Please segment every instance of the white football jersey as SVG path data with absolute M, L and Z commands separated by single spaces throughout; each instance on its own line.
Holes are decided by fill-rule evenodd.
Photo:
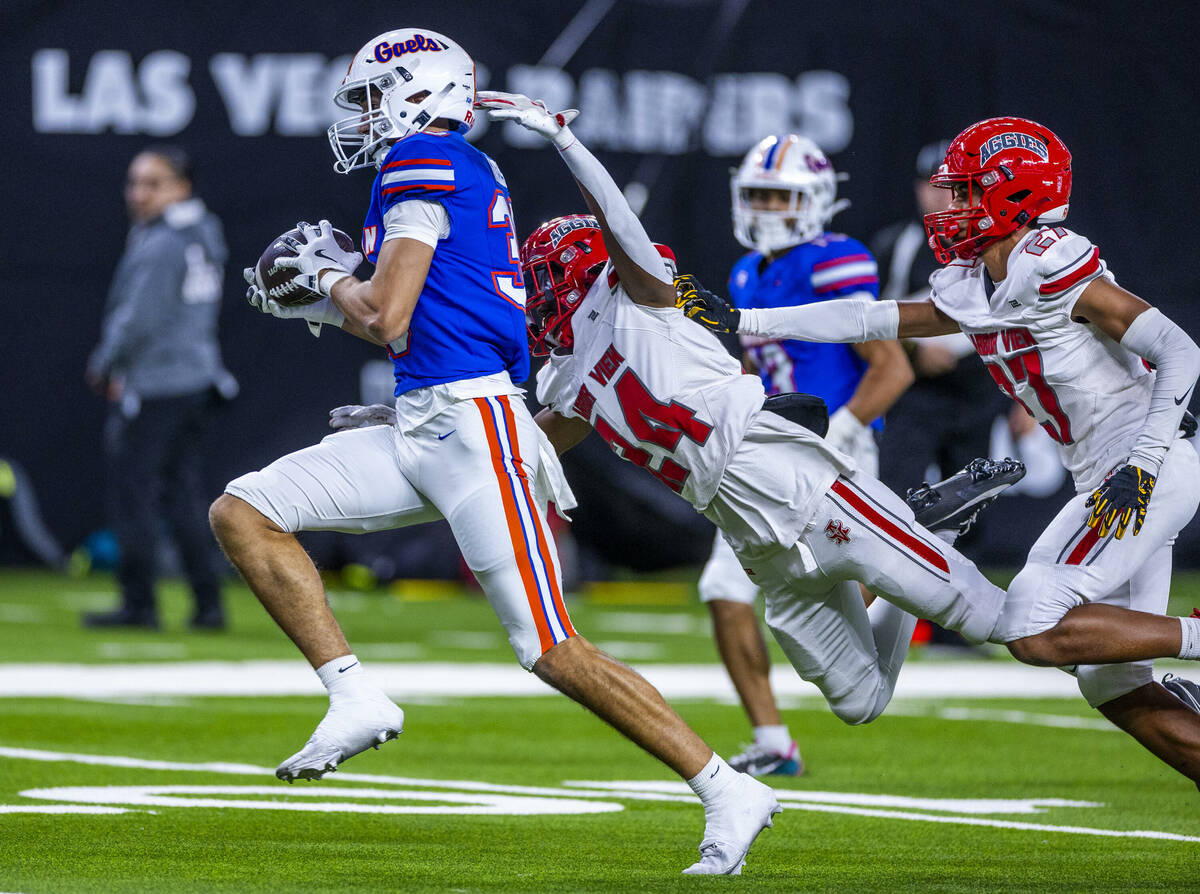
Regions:
M 932 298 L 936 306 L 956 321 L 971 340 L 1000 389 L 1023 405 L 1059 445 L 1061 457 L 1080 491 L 1093 489 L 1131 450 L 1148 413 L 1154 375 L 1141 359 L 1093 325 L 1072 320 L 1073 307 L 1089 283 L 1101 276 L 1116 282 L 1091 241 L 1062 227 L 1044 227 L 1029 234 L 1010 254 L 1006 279 L 993 285 L 982 261 L 956 261 L 931 275 Z
M 628 296 L 608 264 L 573 315 L 574 351 L 568 354 L 552 354 L 537 376 L 538 401 L 564 416 L 586 419 L 618 455 L 648 470 L 700 510 L 712 500 L 727 465 L 766 398 L 759 376 L 745 374 L 712 333 L 686 318 L 681 309 L 638 306 Z

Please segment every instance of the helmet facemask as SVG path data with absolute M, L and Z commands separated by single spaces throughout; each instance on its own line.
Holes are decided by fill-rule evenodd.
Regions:
M 846 178 L 837 174 L 824 154 L 814 142 L 796 134 L 766 137 L 749 151 L 733 174 L 731 181 L 731 201 L 734 236 L 740 244 L 768 256 L 819 237 L 834 215 L 849 205 L 849 201 L 836 199 L 838 181 Z M 788 194 L 787 208 L 768 210 L 754 207 L 751 196 L 757 190 L 770 190 Z
M 956 187 L 966 190 L 968 198 L 966 207 L 950 209 L 925 215 L 925 224 L 931 247 L 939 263 L 948 263 L 956 259 L 973 260 L 985 248 L 1006 234 L 996 235 L 995 221 L 984 204 L 984 194 L 1000 185 L 1002 179 L 996 171 L 987 171 L 976 174 L 950 174 L 944 166 L 929 179 L 932 185 L 953 191 Z
M 420 65 L 421 59 L 413 59 L 407 66 L 399 66 L 369 78 L 363 78 L 344 84 L 333 97 L 339 107 L 357 113 L 334 122 L 326 131 L 335 157 L 335 170 L 341 174 L 373 165 L 379 167 L 391 144 L 413 133 L 425 130 L 438 116 L 438 107 L 455 86 L 450 84 L 414 103 L 403 95 L 403 85 L 413 80 L 413 72 Z M 416 90 L 409 97 L 421 92 Z
M 735 238 L 744 246 L 766 255 L 806 242 L 820 235 L 832 214 L 829 210 L 829 200 L 815 195 L 812 190 L 775 187 L 739 186 L 735 181 L 733 191 L 733 219 Z M 779 210 L 754 209 L 750 194 L 757 189 L 771 189 L 789 193 L 788 208 Z
M 522 276 L 526 286 L 526 322 L 530 340 L 530 352 L 535 356 L 545 356 L 555 350 L 570 351 L 573 347 L 573 334 L 571 318 L 608 260 L 606 252 L 589 265 L 586 256 L 595 251 L 586 241 L 580 240 L 565 246 L 561 246 L 553 253 L 532 258 L 523 264 Z
M 335 105 L 354 114 L 332 123 L 326 132 L 335 158 L 335 170 L 342 173 L 371 166 L 380 167 L 392 143 L 428 128 L 443 117 L 465 132 L 474 121 L 474 63 L 461 47 L 435 32 L 413 29 L 398 29 L 376 37 L 358 51 L 343 82 L 334 95 Z

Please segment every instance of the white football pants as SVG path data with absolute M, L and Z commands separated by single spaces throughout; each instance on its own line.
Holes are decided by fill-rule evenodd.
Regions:
M 1165 613 L 1170 589 L 1172 546 L 1179 531 L 1191 520 L 1200 501 L 1200 461 L 1191 443 L 1178 438 L 1169 450 L 1156 481 L 1143 526 L 1135 537 L 1130 526 L 1121 540 L 1115 538 L 1116 526 L 1102 539 L 1086 523 L 1091 511 L 1085 504 L 1093 491 L 1077 494 L 1061 510 L 1032 547 L 1027 563 L 1009 586 L 1005 609 L 996 631 L 995 641 L 1008 642 L 1053 628 L 1068 610 L 1084 602 L 1100 602 L 1157 614 Z M 1093 708 L 1149 683 L 1153 678 L 1152 660 L 1115 664 L 1078 666 L 1075 671 L 1082 694 Z
M 715 535 L 713 550 L 702 571 L 698 584 L 700 601 L 706 603 L 715 600 L 721 600 L 753 605 L 760 589 L 749 579 L 734 551 L 718 529 Z M 867 428 L 855 443 L 854 450 L 849 453 L 859 469 L 874 477 L 878 475 L 878 448 L 874 439 L 873 430 Z
M 231 482 L 225 491 L 247 502 L 285 531 L 328 530 L 358 533 L 389 529 L 446 518 L 468 565 L 478 579 L 522 666 L 528 669 L 553 645 L 575 635 L 563 601 L 556 547 L 545 517 L 546 487 L 539 483 L 542 463 L 558 463 L 521 399 L 503 395 L 462 400 L 408 432 L 383 425 L 337 433 Z

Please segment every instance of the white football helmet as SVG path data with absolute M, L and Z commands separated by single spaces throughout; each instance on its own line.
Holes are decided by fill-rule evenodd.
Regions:
M 747 248 L 769 255 L 820 236 L 831 217 L 849 205 L 848 200 L 836 200 L 837 182 L 845 177 L 837 175 L 827 157 L 812 140 L 795 134 L 767 136 L 750 150 L 733 174 L 731 181 L 733 229 L 736 240 Z M 787 210 L 756 210 L 751 207 L 748 191 L 754 189 L 782 190 L 791 193 Z
M 389 31 L 372 39 L 356 53 L 346 75 L 333 97 L 336 105 L 355 113 L 332 124 L 326 131 L 335 157 L 335 170 L 341 173 L 381 164 L 391 144 L 411 134 L 425 130 L 435 119 L 444 118 L 458 122 L 460 132 L 469 129 L 474 120 L 475 73 L 473 61 L 461 47 L 441 34 L 425 29 L 407 28 Z M 429 95 L 418 102 L 408 102 L 409 97 L 426 91 Z

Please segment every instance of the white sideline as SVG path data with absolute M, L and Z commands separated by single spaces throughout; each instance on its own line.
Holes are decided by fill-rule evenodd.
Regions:
M 233 662 L 220 661 L 81 664 L 0 664 L 0 697 L 118 698 L 166 696 L 284 696 L 324 694 L 316 675 L 300 660 Z M 1055 669 L 1037 668 L 1004 661 L 911 663 L 903 669 L 895 695 L 900 698 L 1080 698 L 1074 678 Z M 389 695 L 397 699 L 480 696 L 489 697 L 555 695 L 548 686 L 513 663 L 368 662 L 368 671 Z M 637 669 L 669 699 L 737 698 L 724 668 L 717 664 L 645 664 Z M 771 683 L 778 697 L 821 696 L 816 687 L 801 680 L 789 666 L 776 667 L 772 671 Z

